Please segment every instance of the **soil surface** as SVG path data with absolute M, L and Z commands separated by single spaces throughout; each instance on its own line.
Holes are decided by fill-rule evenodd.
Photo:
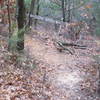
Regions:
M 35 58 L 40 60 L 44 65 L 46 72 L 46 81 L 44 81 L 48 83 L 50 80 L 50 85 L 53 86 L 53 89 L 49 91 L 51 91 L 52 99 L 50 100 L 98 100 L 100 99 L 96 98 L 96 91 L 97 85 L 96 83 L 98 78 L 97 71 L 97 67 L 93 58 L 93 56 L 97 54 L 96 49 L 99 47 L 95 41 L 91 36 L 91 41 L 86 40 L 83 44 L 88 45 L 86 49 L 85 50 L 79 49 L 74 49 L 75 52 L 74 55 L 69 54 L 67 51 L 61 52 L 57 51 L 57 50 L 51 39 L 49 38 L 46 40 L 42 38 L 42 42 L 41 39 L 35 37 L 34 32 L 33 35 L 29 36 L 26 36 L 26 42 L 25 40 L 27 50 L 31 56 L 34 56 Z M 95 47 L 96 45 L 97 47 Z M 92 46 L 94 47 L 91 47 Z
M 91 36 L 89 36 L 82 41 L 82 44 L 87 45 L 86 49 L 76 49 L 73 47 L 69 47 L 67 48 L 74 52 L 73 56 L 67 51 L 66 50 L 61 52 L 58 51 L 54 44 L 52 37 L 42 30 L 43 35 L 42 33 L 42 35 L 31 32 L 31 34 L 26 34 L 25 37 L 25 54 L 20 55 L 15 53 L 12 53 L 8 52 L 7 47 L 7 38 L 1 35 L 0 36 L 0 100 L 100 100 L 98 93 L 97 95 L 98 85 L 98 81 L 99 75 L 98 68 L 99 64 L 97 61 L 97 56 L 100 55 L 100 41 L 96 39 Z M 1 31 L 1 33 L 3 34 L 3 31 Z

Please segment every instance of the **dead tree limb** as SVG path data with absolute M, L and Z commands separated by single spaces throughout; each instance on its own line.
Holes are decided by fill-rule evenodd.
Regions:
M 62 42 L 61 41 L 62 45 L 67 46 L 72 46 L 77 47 L 81 49 L 82 48 L 84 49 L 88 46 L 82 45 L 81 45 L 73 43 L 66 43 Z
M 75 49 L 86 49 L 86 46 L 73 43 L 64 43 L 59 41 L 55 41 L 54 44 L 59 51 L 62 52 L 62 50 L 66 50 L 67 51 L 72 55 L 73 55 L 73 52 L 66 47 L 75 47 Z
M 64 24 L 64 22 L 55 20 L 51 18 L 39 16 L 38 15 L 34 15 L 30 14 L 30 17 L 35 19 L 43 21 L 52 23 L 57 24 Z
M 63 51 L 61 50 L 65 50 L 68 51 L 72 56 L 73 54 L 73 52 L 64 46 L 61 42 L 57 41 L 55 43 L 56 48 L 61 52 Z

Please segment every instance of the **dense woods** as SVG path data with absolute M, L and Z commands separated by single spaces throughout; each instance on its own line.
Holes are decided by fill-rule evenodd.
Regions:
M 99 100 L 100 98 L 100 0 L 0 0 L 0 100 Z

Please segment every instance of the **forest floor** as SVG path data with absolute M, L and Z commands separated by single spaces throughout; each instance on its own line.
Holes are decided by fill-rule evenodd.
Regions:
M 7 39 L 6 37 L 1 35 L 0 38 L 0 100 L 100 100 L 98 95 L 97 94 L 98 84 L 99 72 L 98 70 L 100 58 L 99 59 L 100 51 L 100 40 L 97 39 L 89 35 L 87 39 L 83 40 L 83 44 L 87 46 L 86 49 L 76 49 L 72 47 L 68 49 L 72 50 L 74 50 L 74 54 L 72 55 L 66 51 L 60 52 L 57 50 L 55 46 L 51 37 L 51 36 L 47 35 L 47 33 L 42 31 L 45 34 L 40 35 L 36 33 L 26 34 L 25 37 L 25 53 L 20 55 L 16 53 L 12 53 L 8 52 L 7 47 Z M 4 34 L 6 29 L 2 29 L 1 33 L 0 34 Z

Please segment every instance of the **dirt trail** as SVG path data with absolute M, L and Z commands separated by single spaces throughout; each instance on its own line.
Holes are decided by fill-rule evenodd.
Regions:
M 100 100 L 95 98 L 95 91 L 94 86 L 95 88 L 95 83 L 91 84 L 91 81 L 87 81 L 88 79 L 94 81 L 96 81 L 96 71 L 94 67 L 92 66 L 93 60 L 93 59 L 87 56 L 80 56 L 72 55 L 65 53 L 59 53 L 52 44 L 52 43 L 48 45 L 49 44 L 43 43 L 39 40 L 30 36 L 26 36 L 25 43 L 26 48 L 30 55 L 35 57 L 37 59 L 43 62 L 47 65 L 50 65 L 48 66 L 44 66 L 48 69 L 54 69 L 50 72 L 47 72 L 48 79 L 46 80 L 49 81 L 50 81 L 54 88 L 54 90 L 56 89 L 56 91 L 55 91 L 52 90 L 52 99 L 49 100 Z M 92 72 L 93 71 L 95 71 L 94 77 Z
M 35 57 L 41 59 L 45 61 L 45 63 L 47 63 L 51 65 L 53 64 L 57 66 L 58 65 L 63 64 L 63 65 L 69 62 L 72 60 L 74 60 L 73 56 L 69 55 L 64 55 L 66 54 L 62 53 L 57 52 L 57 51 L 54 46 L 51 47 L 42 43 L 38 40 L 33 38 L 31 40 L 29 36 L 27 36 L 26 42 L 26 46 L 30 48 L 27 48 L 30 50 L 30 54 L 31 53 L 35 56 L 37 56 Z M 67 62 L 66 61 L 67 58 Z
M 39 61 L 39 69 L 37 68 L 28 73 L 29 74 L 22 73 L 23 71 L 15 68 L 16 66 L 13 61 L 8 60 L 8 55 L 6 53 L 7 57 L 6 59 L 5 54 L 3 50 L 2 52 L 2 48 L 4 51 L 4 43 L 1 48 L 0 63 L 0 68 L 2 68 L 8 67 L 7 68 L 7 74 L 6 71 L 2 72 L 2 69 L 1 69 L 0 76 L 0 100 L 2 96 L 2 98 L 6 98 L 8 99 L 1 99 L 3 100 L 15 100 L 17 97 L 17 100 L 100 100 L 97 96 L 96 94 L 97 86 L 97 82 L 98 78 L 97 73 L 98 70 L 96 65 L 92 56 L 96 54 L 100 54 L 100 42 L 98 41 L 97 40 L 98 46 L 91 40 L 92 43 L 87 42 L 88 38 L 85 43 L 90 47 L 85 50 L 74 50 L 76 51 L 75 55 L 68 54 L 68 52 L 58 52 L 50 39 L 45 40 L 45 41 L 35 37 L 31 36 L 28 34 L 25 38 L 25 48 L 26 50 L 25 55 L 29 54 L 32 57 Z M 7 35 L 7 32 L 5 32 L 5 28 L 3 33 L 2 30 L 0 30 L 3 35 Z M 31 66 L 27 66 L 29 63 L 27 61 L 25 65 L 25 63 L 23 63 L 27 68 Z M 10 67 L 11 75 L 8 70 Z M 42 71 L 46 69 L 46 72 Z M 46 67 L 45 68 L 45 69 L 42 68 Z M 47 32 L 42 32 L 45 33 Z M 6 43 L 5 46 L 6 48 Z

